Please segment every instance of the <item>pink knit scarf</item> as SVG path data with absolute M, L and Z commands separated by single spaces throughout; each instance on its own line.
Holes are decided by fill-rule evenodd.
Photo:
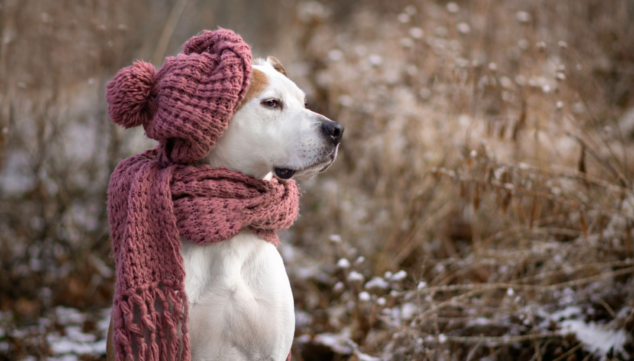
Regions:
M 164 165 L 160 160 L 162 151 L 158 147 L 122 161 L 111 177 L 109 192 L 109 208 L 114 254 L 117 262 L 116 285 L 113 314 L 115 327 L 114 336 L 117 360 L 133 360 L 133 344 L 137 345 L 138 360 L 190 360 L 188 325 L 188 302 L 184 286 L 185 273 L 180 250 L 182 237 L 198 244 L 210 244 L 230 238 L 245 228 L 275 245 L 279 242 L 276 231 L 290 227 L 298 215 L 298 190 L 294 181 L 281 182 L 260 180 L 226 168 L 213 168 L 208 166 Z
M 275 232 L 290 227 L 298 213 L 298 190 L 294 181 L 281 182 L 260 180 L 229 169 L 193 165 L 211 151 L 229 123 L 247 90 L 251 71 L 251 52 L 240 36 L 225 28 L 214 31 L 204 31 L 185 42 L 182 53 L 174 57 L 168 57 L 158 72 L 150 63 L 138 62 L 119 71 L 107 87 L 108 112 L 114 122 L 127 128 L 143 125 L 147 136 L 160 142 L 157 147 L 122 161 L 111 175 L 108 206 L 114 255 L 117 268 L 113 311 L 114 331 L 113 338 L 117 361 L 130 360 L 191 360 L 188 328 L 188 302 L 184 287 L 185 273 L 180 250 L 182 237 L 198 244 L 209 244 L 228 239 L 245 228 L 276 246 L 279 241 Z

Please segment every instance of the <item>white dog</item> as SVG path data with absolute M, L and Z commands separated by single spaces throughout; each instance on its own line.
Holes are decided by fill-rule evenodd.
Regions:
M 185 287 L 189 302 L 190 334 L 192 361 L 285 361 L 290 351 L 295 329 L 293 296 L 281 256 L 272 244 L 259 238 L 246 229 L 233 237 L 215 244 L 198 245 L 183 239 L 181 251 L 186 272 Z M 326 169 L 334 162 L 344 129 L 342 125 L 307 109 L 305 93 L 287 77 L 284 69 L 277 59 L 270 57 L 266 60 L 254 60 L 250 84 L 245 98 L 213 150 L 203 161 L 215 167 L 223 166 L 260 179 L 270 180 L 273 176 L 285 180 L 294 176 L 300 179 L 307 179 Z M 108 360 L 114 360 L 112 324 L 108 337 Z

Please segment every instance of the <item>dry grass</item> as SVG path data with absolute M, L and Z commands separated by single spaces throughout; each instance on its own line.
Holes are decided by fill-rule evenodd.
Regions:
M 397 12 L 358 11 L 347 24 L 332 27 L 319 24 L 305 30 L 312 35 L 298 52 L 301 61 L 295 68 L 327 113 L 347 125 L 346 138 L 338 164 L 332 172 L 305 186 L 304 216 L 294 228 L 294 245 L 309 258 L 330 259 L 307 278 L 299 260 L 293 284 L 301 307 L 313 320 L 299 330 L 309 336 L 300 339 L 324 344 L 318 333 L 330 332 L 359 346 L 346 349 L 362 360 L 361 352 L 387 359 L 529 359 L 581 358 L 591 355 L 560 330 L 564 320 L 548 318 L 557 311 L 579 307 L 577 318 L 632 333 L 634 324 L 631 227 L 634 214 L 631 178 L 631 140 L 616 123 L 622 107 L 631 99 L 631 76 L 623 74 L 624 57 L 632 61 L 634 47 L 625 40 L 634 30 L 624 15 L 634 10 L 621 3 L 599 7 L 593 2 L 559 2 L 557 6 L 538 3 L 476 1 L 458 4 L 422 2 L 402 5 Z M 373 288 L 359 278 L 383 277 L 385 288 Z M 329 234 L 339 234 L 343 243 L 325 247 Z M 349 269 L 333 266 L 343 257 L 353 264 Z M 403 280 L 389 281 L 400 269 L 408 273 Z M 617 52 L 620 60 L 607 60 Z M 353 261 L 363 255 L 365 262 Z
M 634 332 L 634 215 L 632 129 L 620 117 L 634 101 L 634 7 L 628 2 L 594 0 L 542 2 L 476 0 L 456 3 L 399 0 L 392 2 L 284 2 L 271 17 L 289 19 L 278 30 L 277 55 L 287 66 L 289 75 L 309 92 L 311 107 L 347 126 L 340 156 L 332 170 L 303 184 L 301 219 L 283 237 L 282 251 L 293 286 L 298 314 L 294 360 L 478 360 L 579 360 L 604 357 L 623 360 L 634 353 L 631 335 L 621 349 L 595 353 L 582 338 L 579 326 L 606 332 L 611 339 Z M 10 137 L 1 138 L 6 160 L 0 182 L 2 191 L 0 317 L 6 331 L 0 334 L 0 358 L 46 357 L 52 353 L 50 334 L 67 336 L 64 305 L 80 309 L 85 314 L 73 323 L 100 339 L 100 310 L 108 305 L 112 279 L 103 202 L 108 174 L 118 159 L 141 149 L 146 143 L 107 124 L 102 89 L 111 73 L 141 54 L 155 54 L 164 33 L 187 38 L 189 29 L 161 27 L 180 2 L 156 4 L 152 17 L 164 19 L 152 26 L 133 20 L 150 7 L 139 2 L 137 11 L 114 11 L 112 7 L 76 8 L 80 28 L 96 30 L 82 33 L 87 44 L 108 38 L 117 50 L 109 53 L 107 40 L 93 50 L 80 51 L 74 66 L 66 68 L 63 55 L 55 66 L 22 62 L 23 45 L 8 64 L 7 45 L 0 49 L 0 73 L 18 69 L 2 80 L 2 119 Z M 40 21 L 62 18 L 61 10 L 26 11 L 21 2 L 2 6 L 3 37 L 12 24 L 31 24 L 36 20 L 22 17 L 35 13 Z M 35 30 L 25 26 L 16 32 L 25 39 L 37 39 L 54 30 L 41 54 L 55 54 L 54 48 L 70 49 L 58 27 Z M 185 15 L 221 6 L 192 3 L 185 7 Z M 36 86 L 47 73 L 52 68 L 56 80 Z M 191 27 L 212 25 L 196 20 Z M 28 73 L 34 83 L 18 78 Z

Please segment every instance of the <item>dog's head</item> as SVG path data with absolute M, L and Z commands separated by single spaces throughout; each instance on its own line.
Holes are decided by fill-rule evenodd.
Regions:
M 284 68 L 277 59 L 270 57 L 266 60 L 256 60 L 253 65 L 250 84 L 244 99 L 225 131 L 208 157 L 209 163 L 214 166 L 224 166 L 258 178 L 269 178 L 270 174 L 281 179 L 296 177 L 300 179 L 307 179 L 328 168 L 335 160 L 344 129 L 342 125 L 306 108 L 306 95 L 296 84 L 287 77 Z

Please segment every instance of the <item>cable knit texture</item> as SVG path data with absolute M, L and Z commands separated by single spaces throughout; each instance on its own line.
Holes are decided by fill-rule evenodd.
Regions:
M 221 29 L 215 31 L 206 31 L 186 42 L 182 54 L 167 58 L 158 73 L 151 64 L 140 61 L 119 71 L 107 87 L 108 112 L 115 123 L 127 128 L 142 125 L 149 137 L 158 141 L 159 146 L 121 161 L 110 178 L 108 207 L 114 255 L 117 267 L 113 312 L 114 328 L 113 337 L 117 360 L 191 360 L 188 329 L 188 302 L 184 286 L 185 273 L 180 250 L 182 237 L 198 244 L 210 244 L 230 238 L 245 228 L 275 245 L 279 242 L 276 231 L 290 227 L 298 215 L 298 190 L 294 181 L 281 182 L 260 180 L 223 167 L 218 168 L 193 164 L 209 153 L 233 116 L 247 89 L 251 70 L 251 54 L 249 48 L 238 35 L 229 30 Z

